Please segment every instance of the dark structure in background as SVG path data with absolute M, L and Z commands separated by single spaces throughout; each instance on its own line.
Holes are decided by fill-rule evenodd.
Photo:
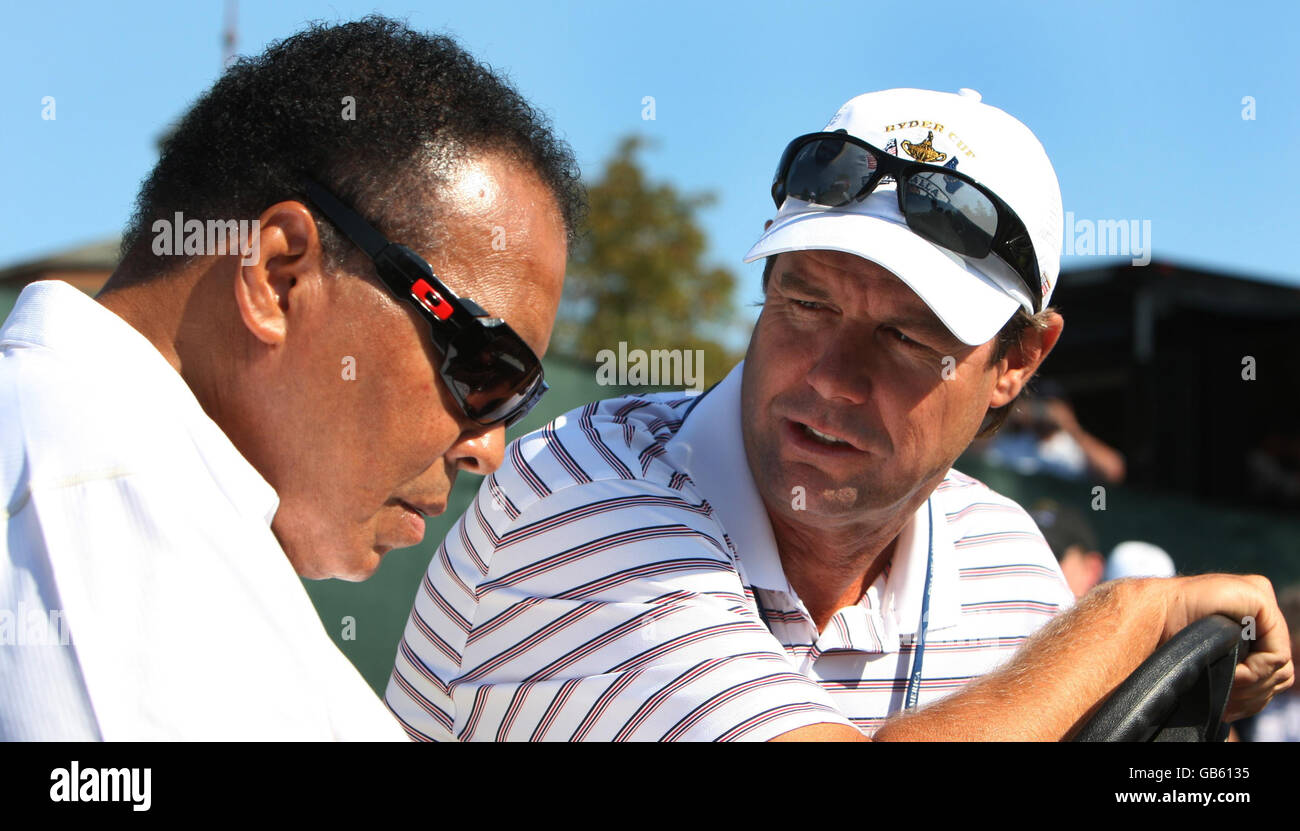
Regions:
M 1300 385 L 1300 289 L 1157 262 L 1141 268 L 1126 264 L 1064 274 L 1052 300 L 1066 319 L 1065 334 L 1044 367 L 1044 374 L 1064 385 L 1082 425 L 1127 455 L 1129 483 L 1219 502 L 1246 505 L 1300 506 L 1300 490 L 1288 491 L 1284 479 L 1292 476 L 1300 489 L 1300 412 L 1296 407 Z

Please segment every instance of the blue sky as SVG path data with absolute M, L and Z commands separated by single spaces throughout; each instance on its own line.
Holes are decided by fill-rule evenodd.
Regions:
M 790 137 L 820 128 L 843 101 L 861 92 L 888 87 L 973 88 L 1033 128 L 1055 162 L 1067 210 L 1079 218 L 1149 220 L 1155 258 L 1300 285 L 1295 253 L 1300 123 L 1297 4 L 1265 1 L 1232 8 L 1219 3 L 808 3 L 612 2 L 370 3 L 242 0 L 239 7 L 239 53 L 254 53 L 312 20 L 342 21 L 376 11 L 406 19 L 416 28 L 453 33 L 471 52 L 507 73 L 573 145 L 585 170 L 595 174 L 622 134 L 637 130 L 658 140 L 644 159 L 652 174 L 689 191 L 713 191 L 719 200 L 702 214 L 714 259 L 741 273 L 745 300 L 754 299 L 758 267 L 739 263 L 772 208 L 767 192 L 774 163 Z M 4 3 L 0 82 L 0 151 L 5 173 L 0 215 L 0 265 L 119 233 L 141 180 L 155 160 L 155 139 L 220 72 L 223 0 L 183 2 Z M 56 120 L 41 120 L 42 97 L 55 96 Z M 656 98 L 656 120 L 642 121 L 642 97 Z M 1255 99 L 1255 120 L 1242 119 L 1244 95 Z M 1097 258 L 1074 257 L 1065 266 L 1088 266 Z

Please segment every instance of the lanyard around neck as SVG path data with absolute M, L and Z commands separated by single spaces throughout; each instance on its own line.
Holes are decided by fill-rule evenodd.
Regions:
M 928 626 L 929 608 L 932 586 L 934 553 L 933 544 L 933 506 L 931 501 L 927 499 L 928 525 L 927 565 L 922 605 L 920 627 L 913 654 L 912 669 L 905 696 L 905 710 L 912 710 L 916 708 L 920 691 L 926 634 Z

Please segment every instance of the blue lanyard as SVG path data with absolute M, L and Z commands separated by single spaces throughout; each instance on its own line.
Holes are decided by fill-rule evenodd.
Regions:
M 912 669 L 905 696 L 905 710 L 912 710 L 916 708 L 919 696 L 926 636 L 928 625 L 929 607 L 932 585 L 934 550 L 933 549 L 933 509 L 931 500 L 927 500 L 928 518 L 928 556 L 921 615 L 920 629 L 916 643 L 912 665 Z

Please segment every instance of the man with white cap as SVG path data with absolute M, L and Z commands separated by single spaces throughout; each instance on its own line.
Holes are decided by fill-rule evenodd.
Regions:
M 1115 545 L 1107 559 L 1103 580 L 1114 580 L 1135 577 L 1173 577 L 1176 573 L 1176 568 L 1171 556 L 1162 548 L 1146 541 L 1130 540 Z
M 1057 276 L 1061 195 L 1047 155 L 1026 127 L 973 94 L 892 90 L 854 97 L 821 132 L 797 137 L 784 152 L 771 190 L 779 213 L 745 259 L 765 258 L 764 304 L 744 362 L 702 397 L 661 394 L 595 402 L 516 442 L 433 559 L 415 602 L 385 698 L 412 738 L 440 740 L 671 739 L 1042 738 L 1063 737 L 1157 645 L 1190 621 L 1215 611 L 1267 620 L 1267 634 L 1239 678 L 1228 718 L 1239 716 L 1290 683 L 1289 645 L 1267 580 L 1221 576 L 1173 581 L 1127 581 L 1083 601 L 1036 638 L 1029 637 L 1074 600 L 1048 547 L 1024 510 L 950 466 L 977 433 L 994 428 L 1063 330 L 1061 317 L 1046 305 Z

